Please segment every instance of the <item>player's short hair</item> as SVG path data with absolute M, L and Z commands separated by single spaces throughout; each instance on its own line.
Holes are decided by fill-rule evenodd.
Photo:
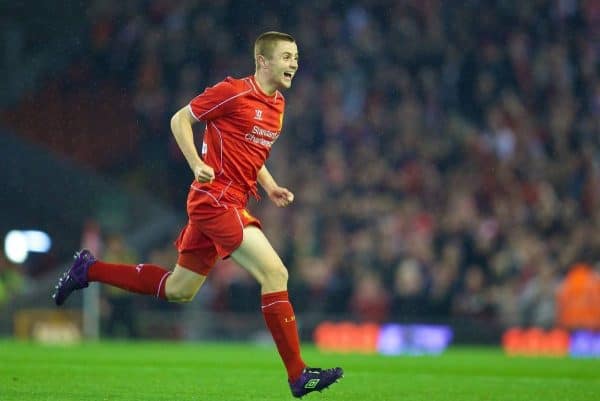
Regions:
M 276 43 L 280 41 L 285 41 L 295 43 L 295 39 L 291 35 L 284 33 L 274 31 L 270 31 L 261 34 L 256 40 L 254 46 L 254 53 L 255 61 L 259 54 L 267 58 L 271 58 L 273 55 L 273 53 Z

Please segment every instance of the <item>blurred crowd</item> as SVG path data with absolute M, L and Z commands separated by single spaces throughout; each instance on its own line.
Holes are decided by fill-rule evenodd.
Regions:
M 298 312 L 322 311 L 376 321 L 467 317 L 505 324 L 552 326 L 556 318 L 556 293 L 564 276 L 573 263 L 600 263 L 600 2 L 567 0 L 441 2 L 432 0 L 281 1 L 266 8 L 254 2 L 226 0 L 188 1 L 93 1 L 88 13 L 90 51 L 81 58 L 91 77 L 112 77 L 131 95 L 140 134 L 135 150 L 123 155 L 122 162 L 106 169 L 134 186 L 148 188 L 182 212 L 192 175 L 169 132 L 169 117 L 205 88 L 229 75 L 239 77 L 253 73 L 252 45 L 257 34 L 269 30 L 285 31 L 296 37 L 300 53 L 299 72 L 286 96 L 287 102 L 283 133 L 274 147 L 268 165 L 278 182 L 294 191 L 297 199 L 292 207 L 278 210 L 265 199 L 250 206 L 291 271 L 290 289 Z M 218 309 L 256 312 L 259 290 L 246 274 L 225 261 L 211 275 L 211 306 Z
M 0 308 L 22 292 L 23 292 L 27 285 L 27 276 L 23 270 L 16 264 L 9 260 L 0 248 Z

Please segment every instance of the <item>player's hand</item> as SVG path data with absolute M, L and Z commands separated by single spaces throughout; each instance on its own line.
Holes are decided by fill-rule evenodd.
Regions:
M 213 168 L 206 164 L 202 163 L 194 168 L 194 175 L 196 180 L 201 183 L 210 183 L 214 180 L 215 176 Z
M 280 187 L 274 187 L 268 194 L 270 199 L 279 207 L 285 207 L 291 204 L 294 200 L 294 194 L 286 188 Z

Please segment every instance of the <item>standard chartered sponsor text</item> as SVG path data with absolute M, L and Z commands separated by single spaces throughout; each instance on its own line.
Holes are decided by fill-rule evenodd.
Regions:
M 271 147 L 272 145 L 279 136 L 279 132 L 275 132 L 271 131 L 261 128 L 256 125 L 254 125 L 250 133 L 246 134 L 245 139 L 257 144 L 268 147 Z

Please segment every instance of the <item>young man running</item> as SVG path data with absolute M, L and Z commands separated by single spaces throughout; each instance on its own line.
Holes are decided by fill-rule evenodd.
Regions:
M 261 286 L 262 313 L 287 371 L 289 385 L 293 395 L 297 397 L 326 388 L 342 377 L 343 371 L 340 367 L 330 369 L 308 368 L 302 359 L 295 315 L 287 293 L 288 271 L 260 227 L 260 222 L 246 210 L 249 195 L 257 196 L 257 181 L 278 207 L 286 207 L 294 201 L 294 194 L 286 188 L 279 186 L 265 166 L 272 145 L 281 133 L 285 101 L 279 90 L 289 88 L 298 68 L 298 50 L 295 41 L 290 35 L 277 32 L 266 32 L 259 36 L 254 47 L 256 70 L 254 75 L 239 79 L 228 77 L 216 85 L 207 89 L 174 115 L 171 120 L 171 130 L 195 177 L 190 189 L 187 201 L 188 224 L 182 230 L 176 242 L 179 253 L 177 263 L 172 271 L 150 264 L 127 265 L 107 263 L 97 260 L 87 249 L 77 253 L 73 264 L 60 278 L 53 294 L 56 305 L 62 305 L 74 290 L 87 287 L 90 282 L 100 282 L 138 293 L 154 295 L 172 302 L 190 302 L 204 282 L 218 258 L 230 257 L 254 276 Z M 192 127 L 199 120 L 206 124 L 200 158 L 194 141 Z

